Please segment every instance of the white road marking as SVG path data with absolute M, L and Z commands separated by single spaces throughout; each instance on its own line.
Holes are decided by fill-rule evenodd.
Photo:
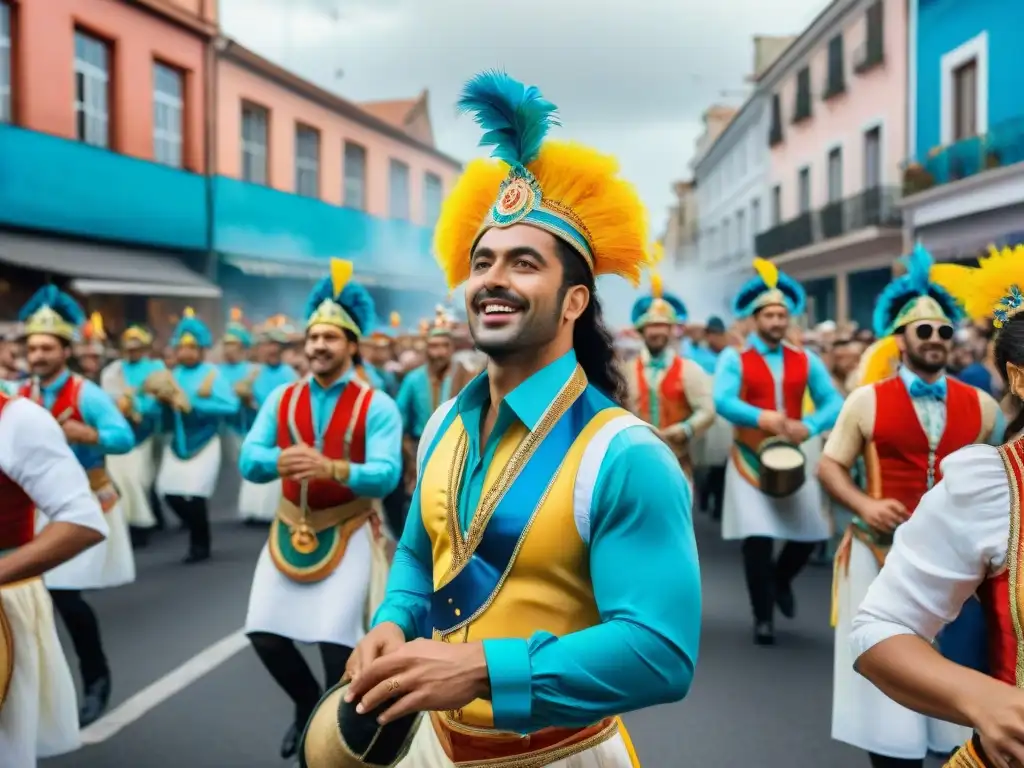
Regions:
M 243 631 L 239 630 L 208 647 L 163 677 L 157 680 L 81 731 L 80 735 L 83 745 L 97 744 L 107 740 L 176 694 L 230 659 L 250 644 Z

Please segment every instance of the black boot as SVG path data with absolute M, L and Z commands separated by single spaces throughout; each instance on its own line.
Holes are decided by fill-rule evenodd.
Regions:
M 181 561 L 185 564 L 193 564 L 202 562 L 210 559 L 211 555 L 209 547 L 194 546 L 190 548 L 188 555 Z
M 280 754 L 283 759 L 288 759 L 294 757 L 297 753 L 302 731 L 297 723 L 293 722 L 289 727 L 282 741 L 281 745 Z
M 774 645 L 775 639 L 773 626 L 771 622 L 759 622 L 755 625 L 754 632 L 754 644 L 761 646 L 767 646 Z
M 783 616 L 789 619 L 795 618 L 796 614 L 796 603 L 791 583 L 776 584 L 774 591 L 774 596 L 775 602 Z
M 107 709 L 111 692 L 111 680 L 109 674 L 95 680 L 86 686 L 82 703 L 79 714 L 80 727 L 84 728 L 99 719 Z

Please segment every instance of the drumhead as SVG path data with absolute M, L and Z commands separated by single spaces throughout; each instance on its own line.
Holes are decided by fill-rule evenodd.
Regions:
M 804 465 L 805 459 L 801 451 L 794 446 L 782 444 L 768 446 L 760 455 L 760 460 L 762 465 L 774 470 L 783 471 L 796 469 Z

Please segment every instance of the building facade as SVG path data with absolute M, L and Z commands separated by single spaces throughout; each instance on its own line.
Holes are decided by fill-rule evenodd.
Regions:
M 851 321 L 869 328 L 874 299 L 891 277 L 891 266 L 903 250 L 899 199 L 903 150 L 906 140 L 906 12 L 904 0 L 837 0 L 827 7 L 763 74 L 759 86 L 765 96 L 768 125 L 762 139 L 769 151 L 765 230 L 756 238 L 757 255 L 771 259 L 784 271 L 801 281 L 808 293 L 808 321 Z
M 669 211 L 663 241 L 666 262 L 675 270 L 681 270 L 694 265 L 699 265 L 697 191 L 693 181 L 676 181 L 672 187 L 675 200 Z
M 711 123 L 706 132 L 714 136 L 710 141 L 699 141 L 692 167 L 696 183 L 699 224 L 698 266 L 699 278 L 689 290 L 693 295 L 691 299 L 703 314 L 728 316 L 734 292 L 750 274 L 755 237 L 764 225 L 765 194 L 768 165 L 768 149 L 764 139 L 767 132 L 767 115 L 764 96 L 756 90 L 719 130 Z
M 973 0 L 969 4 L 947 0 L 910 0 L 910 48 L 909 139 L 904 175 L 905 238 L 908 245 L 918 238 L 940 259 L 972 262 L 992 244 L 1000 246 L 1024 241 L 1024 102 L 1021 98 L 1019 40 L 1024 30 L 1024 4 L 1010 0 Z
M 79 295 L 91 309 L 102 309 L 114 332 L 128 322 L 146 321 L 160 329 L 185 300 L 198 305 L 216 300 L 221 291 L 209 280 L 207 187 L 208 150 L 205 82 L 209 71 L 209 43 L 216 31 L 215 4 L 201 0 L 141 0 L 133 3 L 99 0 L 0 0 L 0 291 L 6 292 L 2 319 L 10 319 L 27 295 L 45 280 L 54 279 Z
M 214 179 L 214 247 L 221 259 L 219 278 L 229 304 L 237 304 L 254 317 L 299 310 L 312 282 L 325 274 L 326 260 L 332 256 L 352 259 L 358 279 L 373 292 L 383 318 L 396 309 L 414 324 L 419 317 L 429 317 L 446 290 L 431 256 L 432 229 L 444 198 L 460 171 L 460 163 L 435 149 L 426 93 L 408 100 L 357 105 L 304 80 L 229 39 L 219 40 L 214 88 L 217 107 L 216 175 Z

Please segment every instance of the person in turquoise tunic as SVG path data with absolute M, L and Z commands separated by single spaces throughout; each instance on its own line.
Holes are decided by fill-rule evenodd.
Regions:
M 231 311 L 230 319 L 221 342 L 224 361 L 220 365 L 221 372 L 233 389 L 239 400 L 240 406 L 237 412 L 224 420 L 229 461 L 233 467 L 236 463 L 241 443 L 247 433 L 258 410 L 258 406 L 253 396 L 253 385 L 260 371 L 259 365 L 249 360 L 249 354 L 253 344 L 252 333 L 244 322 L 241 310 L 235 306 Z
M 412 712 L 430 712 L 416 732 L 403 767 L 472 765 L 559 765 L 566 754 L 578 768 L 626 768 L 639 765 L 618 714 L 684 698 L 694 675 L 701 621 L 701 586 L 691 515 L 691 489 L 673 454 L 649 426 L 620 406 L 626 391 L 595 289 L 595 275 L 618 274 L 636 284 L 649 261 L 645 209 L 634 188 L 619 177 L 615 160 L 578 144 L 544 140 L 557 109 L 537 91 L 495 71 L 471 79 L 459 107 L 474 114 L 496 159 L 470 162 L 442 209 L 433 248 L 452 288 L 464 283 L 469 327 L 476 345 L 488 358 L 487 370 L 432 415 L 421 436 L 418 483 L 383 603 L 371 631 L 353 654 L 340 697 L 387 725 Z M 306 744 L 314 747 L 313 728 L 337 726 L 337 702 L 326 696 L 324 721 L 314 714 Z M 330 764 L 304 752 L 308 768 Z
M 131 529 L 133 542 L 136 546 L 145 546 L 148 542 L 149 532 L 158 525 L 159 505 L 155 510 L 151 502 L 151 493 L 156 474 L 156 449 L 154 445 L 159 428 L 161 413 L 160 403 L 146 391 L 146 382 L 153 373 L 165 370 L 163 362 L 150 356 L 153 340 L 151 332 L 142 326 L 132 325 L 123 332 L 120 339 L 122 358 L 108 365 L 101 374 L 100 385 L 114 400 L 132 428 L 136 445 L 128 454 L 109 456 L 107 466 L 112 478 L 120 493 L 126 518 Z
M 797 612 L 792 583 L 809 560 L 818 542 L 826 541 L 830 537 L 829 522 L 823 513 L 821 486 L 814 477 L 815 454 L 820 455 L 821 445 L 815 438 L 832 427 L 844 403 L 823 360 L 810 351 L 794 347 L 785 341 L 793 317 L 802 314 L 806 303 L 803 287 L 764 259 L 754 259 L 755 276 L 742 286 L 734 300 L 733 313 L 738 317 L 752 319 L 755 328 L 742 350 L 728 348 L 719 355 L 714 378 L 714 400 L 717 412 L 735 427 L 731 459 L 726 469 L 722 529 L 724 540 L 742 540 L 744 568 L 754 621 L 754 643 L 761 645 L 773 645 L 775 607 L 788 619 Z M 770 497 L 760 489 L 761 449 L 772 438 L 800 448 L 807 458 L 806 480 L 796 491 L 782 498 Z M 815 411 L 805 417 L 804 404 L 809 391 Z M 785 542 L 776 560 L 774 553 L 776 540 Z
M 156 385 L 155 395 L 162 405 L 169 438 L 165 447 L 157 480 L 158 491 L 190 530 L 190 547 L 184 562 L 190 564 L 207 560 L 210 556 L 210 533 L 207 501 L 214 492 L 221 464 L 221 441 L 219 433 L 223 419 L 237 413 L 241 403 L 220 368 L 202 359 L 212 343 L 212 334 L 191 308 L 187 308 L 170 339 L 178 361 L 173 370 Z
M 364 634 L 367 608 L 374 609 L 382 597 L 387 570 L 378 511 L 379 501 L 397 485 L 400 475 L 401 420 L 393 399 L 358 376 L 354 358 L 363 334 L 372 331 L 375 305 L 367 290 L 351 280 L 351 262 L 332 261 L 332 274 L 316 285 L 307 302 L 306 353 L 311 363 L 311 378 L 278 386 L 266 399 L 242 448 L 241 471 L 245 480 L 277 489 L 277 515 L 255 571 L 244 628 L 262 662 L 296 707 L 281 747 L 282 758 L 294 756 L 301 730 L 323 691 L 294 643 L 318 644 L 324 664 L 327 687 L 339 680 L 352 649 Z
M 106 540 L 46 573 L 43 579 L 68 630 L 79 660 L 83 683 L 83 698 L 79 716 L 83 726 L 97 720 L 106 709 L 111 691 L 111 675 L 95 613 L 82 597 L 82 590 L 110 588 L 130 583 L 135 580 L 135 566 L 128 530 L 118 496 L 104 465 L 109 454 L 125 454 L 135 446 L 131 429 L 112 399 L 95 383 L 70 371 L 68 365 L 73 343 L 77 342 L 86 317 L 75 301 L 51 284 L 39 290 L 22 309 L 27 359 L 33 377 L 21 387 L 21 394 L 49 410 L 60 424 L 74 455 L 87 473 L 91 487 L 105 515 L 109 532 Z

